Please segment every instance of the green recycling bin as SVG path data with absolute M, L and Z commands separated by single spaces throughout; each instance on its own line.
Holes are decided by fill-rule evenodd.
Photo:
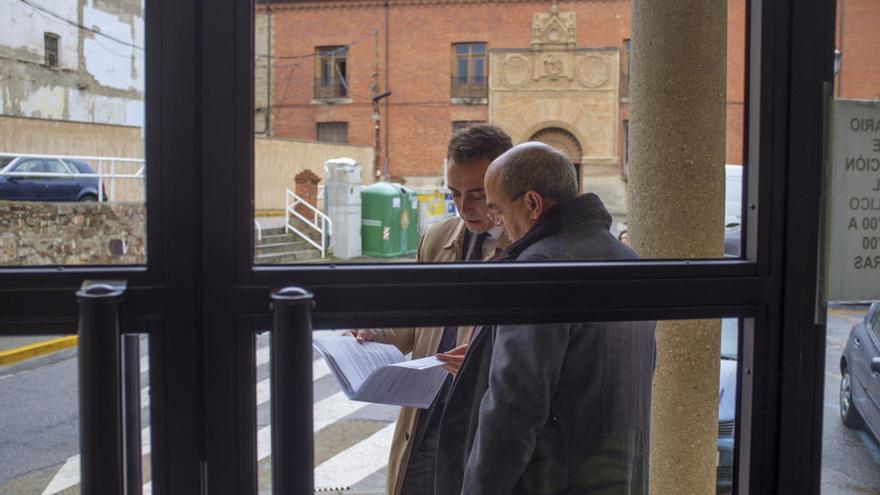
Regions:
M 420 239 L 419 226 L 419 206 L 418 195 L 416 191 L 410 188 L 402 187 L 403 196 L 402 205 L 402 215 L 407 214 L 409 220 L 407 226 L 402 229 L 402 240 L 405 246 L 405 253 L 409 254 L 417 252 Z M 405 223 L 401 222 L 402 227 Z
M 418 200 L 415 192 L 398 184 L 379 182 L 361 189 L 362 213 L 362 252 L 364 256 L 383 257 L 395 257 L 415 253 L 418 246 Z

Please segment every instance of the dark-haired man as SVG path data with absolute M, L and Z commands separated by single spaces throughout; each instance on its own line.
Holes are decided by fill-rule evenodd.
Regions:
M 438 442 L 437 495 L 567 495 L 600 493 L 634 495 L 647 494 L 651 386 L 655 359 L 654 324 L 649 322 L 505 325 L 477 330 L 455 381 L 443 418 Z M 611 217 L 596 194 L 577 195 L 576 171 L 566 156 L 548 145 L 524 142 L 492 162 L 485 179 L 488 204 L 496 220 L 502 223 L 511 241 L 501 260 L 519 261 L 636 259 L 636 254 L 610 234 Z
M 513 146 L 510 138 L 501 128 L 479 123 L 456 132 L 449 141 L 447 155 L 447 183 L 458 211 L 458 215 L 430 226 L 420 241 L 417 258 L 418 262 L 441 262 L 484 261 L 498 256 L 508 244 L 502 228 L 496 225 L 489 215 L 484 187 L 484 177 L 489 164 Z M 450 376 L 431 407 L 426 410 L 405 407 L 401 409 L 392 443 L 388 467 L 387 490 L 388 495 L 430 495 L 434 493 L 437 440 L 440 419 L 451 382 Z M 414 328 L 367 330 L 353 332 L 359 340 L 374 340 L 395 345 L 405 354 L 411 352 L 414 359 L 455 350 L 459 360 L 471 331 L 470 327 L 435 327 L 431 328 Z M 456 356 L 447 356 L 447 360 L 455 361 Z

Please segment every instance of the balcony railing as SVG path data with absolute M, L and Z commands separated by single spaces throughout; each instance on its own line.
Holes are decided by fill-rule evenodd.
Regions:
M 488 76 L 468 77 L 451 76 L 451 98 L 477 99 L 488 98 Z
M 344 98 L 348 97 L 348 91 L 346 86 L 342 80 L 336 79 L 315 78 L 315 99 L 331 99 Z

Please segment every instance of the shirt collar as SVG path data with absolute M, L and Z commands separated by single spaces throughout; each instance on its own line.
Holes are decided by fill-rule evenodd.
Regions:
M 504 232 L 504 230 L 502 226 L 495 225 L 486 232 L 488 232 L 490 237 L 495 240 L 498 240 Z

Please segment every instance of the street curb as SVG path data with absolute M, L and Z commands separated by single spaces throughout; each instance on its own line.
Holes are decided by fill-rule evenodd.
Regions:
M 255 212 L 255 217 L 277 217 L 284 216 L 284 210 L 263 210 Z
M 26 345 L 0 352 L 0 365 L 7 365 L 19 362 L 24 360 L 76 346 L 78 339 L 77 335 L 52 339 L 41 342 Z

